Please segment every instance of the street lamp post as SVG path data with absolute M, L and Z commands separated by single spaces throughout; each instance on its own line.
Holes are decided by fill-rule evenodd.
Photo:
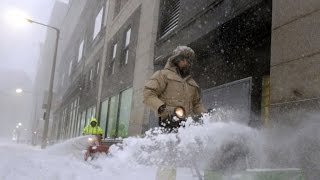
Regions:
M 58 44 L 60 34 L 60 30 L 58 28 L 48 25 L 29 19 L 27 19 L 28 22 L 33 23 L 50 28 L 56 31 L 56 39 L 55 44 L 54 55 L 52 65 L 50 80 L 49 85 L 48 93 L 47 106 L 46 104 L 45 120 L 43 132 L 41 148 L 43 149 L 45 148 L 47 144 L 47 140 L 49 123 L 50 114 L 52 101 L 53 93 L 53 88 L 54 78 L 56 63 L 57 56 Z

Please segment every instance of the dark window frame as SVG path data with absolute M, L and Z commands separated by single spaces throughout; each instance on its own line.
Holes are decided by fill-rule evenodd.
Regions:
M 95 74 L 98 75 L 99 75 L 100 71 L 100 67 L 101 63 L 100 65 L 100 59 L 98 59 L 96 63 L 96 69 L 95 67 L 96 71 Z
M 100 39 L 99 37 L 104 28 L 104 22 L 106 17 L 105 12 L 106 12 L 106 8 L 109 8 L 105 6 L 108 4 L 104 1 L 99 7 L 98 11 L 95 13 L 94 20 L 92 35 L 93 39 L 91 40 L 94 42 L 98 40 L 96 39 Z M 97 34 L 95 38 L 94 36 L 95 24 L 95 21 L 101 10 L 102 10 L 102 15 L 100 24 L 101 26 L 100 30 Z
M 129 60 L 129 56 L 132 42 L 131 37 L 132 39 L 132 28 L 131 24 L 125 29 L 123 37 L 123 48 L 121 54 L 121 65 L 126 65 L 130 62 L 128 60 L 126 63 L 126 53 L 128 53 L 128 58 Z M 127 35 L 127 33 L 130 29 L 130 34 L 129 43 L 130 44 L 126 45 Z
M 115 68 L 118 50 L 118 41 L 116 41 L 112 44 L 111 49 L 111 54 L 110 52 L 111 57 L 111 61 L 110 66 L 111 70 L 109 74 L 113 75 L 114 73 L 115 75 Z M 116 45 L 116 50 L 114 50 L 114 49 Z

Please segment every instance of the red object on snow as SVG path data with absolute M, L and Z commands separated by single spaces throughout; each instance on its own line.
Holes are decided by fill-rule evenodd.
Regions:
M 107 155 L 109 148 L 107 145 L 99 145 L 97 146 L 90 146 L 88 147 L 84 156 L 84 160 L 87 161 L 89 157 L 91 157 L 96 153 L 106 153 Z

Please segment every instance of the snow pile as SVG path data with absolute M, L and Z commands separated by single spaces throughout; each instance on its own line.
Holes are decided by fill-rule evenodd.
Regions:
M 300 168 L 307 162 L 315 168 L 319 168 L 320 149 L 319 144 L 320 135 L 319 131 L 320 123 L 316 121 L 310 124 L 306 124 L 293 130 L 292 128 L 285 128 L 265 130 L 258 130 L 236 123 L 231 119 L 227 122 L 222 122 L 221 113 L 213 116 L 203 116 L 204 125 L 194 124 L 189 120 L 184 128 L 180 128 L 178 133 L 164 133 L 159 129 L 150 130 L 142 137 L 131 137 L 124 139 L 122 147 L 112 145 L 109 155 L 102 155 L 99 159 L 84 163 L 82 151 L 85 147 L 87 137 L 80 137 L 49 147 L 45 151 L 25 145 L 12 144 L 8 142 L 0 142 L 0 180 L 40 180 L 44 179 L 53 180 L 82 180 L 98 178 L 103 179 L 126 180 L 132 179 L 151 180 L 155 179 L 156 172 L 158 167 L 173 167 L 178 169 L 177 180 L 188 180 L 196 179 L 191 171 L 197 167 L 201 170 L 211 169 L 223 171 L 230 174 L 234 170 L 244 170 L 248 168 Z
M 121 161 L 157 166 L 164 165 L 166 166 L 189 167 L 193 166 L 194 161 L 200 162 L 206 164 L 210 163 L 217 153 L 221 152 L 221 148 L 226 145 L 232 143 L 232 144 L 239 143 L 249 145 L 252 138 L 257 131 L 239 124 L 233 123 L 226 123 L 218 122 L 213 124 L 208 124 L 204 126 L 192 126 L 185 128 L 181 128 L 177 134 L 174 133 L 168 134 L 161 133 L 160 129 L 147 132 L 144 138 L 131 137 L 124 140 L 122 149 L 113 146 L 111 149 L 112 158 L 116 158 Z

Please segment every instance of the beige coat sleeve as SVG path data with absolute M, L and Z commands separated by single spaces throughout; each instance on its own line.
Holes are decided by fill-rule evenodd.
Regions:
M 207 111 L 201 101 L 200 93 L 200 89 L 197 89 L 197 90 L 194 97 L 193 102 L 193 113 L 197 115 L 201 115 L 200 114 L 205 112 Z
M 155 112 L 155 114 L 158 114 L 158 108 L 166 103 L 164 103 L 164 102 L 159 99 L 159 97 L 166 87 L 166 84 L 165 79 L 161 71 L 156 71 L 150 79 L 145 85 L 143 93 L 143 100 L 144 104 L 145 104 Z

